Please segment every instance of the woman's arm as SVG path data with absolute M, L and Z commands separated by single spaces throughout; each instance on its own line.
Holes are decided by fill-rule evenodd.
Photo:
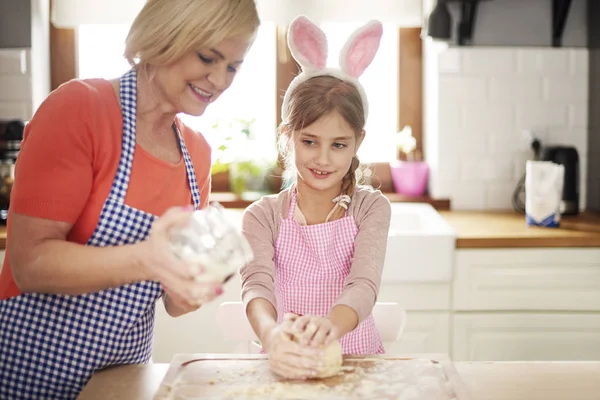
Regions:
M 193 290 L 193 275 L 191 269 L 170 255 L 167 245 L 168 230 L 186 222 L 190 212 L 177 208 L 168 211 L 154 223 L 150 237 L 145 241 L 137 244 L 105 247 L 86 246 L 65 240 L 72 224 L 13 213 L 11 217 L 11 228 L 8 235 L 8 244 L 11 270 L 17 286 L 24 292 L 31 292 L 76 295 L 102 290 L 144 280 L 158 280 L 182 292 L 182 296 L 190 297 L 189 291 Z
M 140 245 L 133 245 L 113 247 L 101 247 L 85 246 L 66 241 L 66 237 L 71 227 L 69 223 L 49 220 L 12 213 L 11 218 L 11 228 L 8 235 L 8 244 L 11 269 L 15 282 L 22 292 L 32 292 L 77 295 L 118 286 L 150 278 L 148 272 L 142 267 L 140 252 L 135 249 Z
M 168 230 L 187 221 L 190 212 L 175 207 L 155 221 L 148 239 L 140 244 L 100 248 L 67 242 L 68 233 L 87 207 L 100 163 L 106 161 L 108 153 L 116 151 L 106 138 L 110 115 L 106 100 L 96 88 L 85 82 L 71 81 L 50 94 L 40 106 L 26 128 L 23 142 L 15 168 L 15 183 L 11 192 L 11 212 L 8 233 L 8 248 L 10 268 L 16 284 L 22 291 L 76 295 L 109 288 L 141 280 L 155 280 L 172 289 L 185 299 L 196 300 L 195 293 L 200 287 L 193 279 L 193 268 L 174 258 L 168 250 Z

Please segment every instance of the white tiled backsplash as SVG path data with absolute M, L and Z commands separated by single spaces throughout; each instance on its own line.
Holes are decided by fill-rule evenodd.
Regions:
M 32 78 L 31 69 L 31 49 L 0 49 L 0 119 L 8 119 L 19 118 L 27 121 L 31 118 L 33 103 Z
M 432 196 L 452 199 L 452 209 L 511 209 L 512 194 L 525 169 L 525 162 L 532 154 L 522 132 L 530 129 L 545 145 L 562 144 L 575 146 L 579 152 L 581 177 L 580 197 L 584 207 L 587 157 L 588 63 L 588 50 L 582 49 L 522 48 L 475 48 L 452 48 L 439 54 L 426 49 L 426 89 L 425 96 L 426 156 L 432 167 L 430 189 Z

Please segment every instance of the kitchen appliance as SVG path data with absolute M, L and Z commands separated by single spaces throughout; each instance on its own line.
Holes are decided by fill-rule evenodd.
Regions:
M 537 138 L 531 141 L 531 148 L 534 154 L 533 160 L 540 161 L 550 161 L 564 166 L 564 179 L 560 210 L 560 215 L 577 215 L 579 212 L 579 159 L 577 150 L 571 146 L 547 146 L 543 147 L 541 143 Z M 523 175 L 513 193 L 512 199 L 513 209 L 518 212 L 525 213 L 525 199 L 526 195 L 525 188 L 525 183 L 526 177 Z
M 561 215 L 577 215 L 579 212 L 579 159 L 577 150 L 573 147 L 565 146 L 551 146 L 543 149 L 541 157 L 543 161 L 550 161 L 564 166 L 564 181 L 562 194 L 561 211 Z
M 7 219 L 10 200 L 10 195 L 14 180 L 14 169 L 16 161 L 22 142 L 25 125 L 24 120 L 0 120 L 0 225 L 5 225 Z

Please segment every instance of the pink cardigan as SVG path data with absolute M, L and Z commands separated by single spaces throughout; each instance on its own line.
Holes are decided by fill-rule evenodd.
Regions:
M 345 305 L 352 308 L 357 314 L 360 322 L 369 316 L 377 299 L 385 257 L 391 213 L 389 201 L 380 191 L 364 186 L 359 186 L 352 197 L 348 210 L 356 222 L 359 230 L 355 240 L 355 251 L 350 272 L 346 280 L 344 289 L 334 305 Z M 242 299 L 246 306 L 254 298 L 265 298 L 276 308 L 274 289 L 275 266 L 274 261 L 274 245 L 277 239 L 281 220 L 286 217 L 289 209 L 291 191 L 285 190 L 278 194 L 264 197 L 247 208 L 243 216 L 243 232 L 252 247 L 255 258 L 252 262 L 240 270 L 242 282 Z M 296 212 L 295 219 L 299 220 Z

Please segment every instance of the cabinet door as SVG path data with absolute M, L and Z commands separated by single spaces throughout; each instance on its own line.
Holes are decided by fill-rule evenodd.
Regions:
M 450 282 L 444 282 L 399 283 L 391 283 L 381 282 L 380 290 L 377 301 L 382 302 L 394 302 L 402 306 L 404 309 L 414 311 L 450 311 Z
M 31 19 L 32 15 L 31 10 L 31 1 L 27 0 L 4 0 L 0 2 L 0 48 L 31 48 L 31 27 L 32 29 Z
M 234 353 L 240 342 L 228 342 L 224 340 L 216 321 L 216 310 L 221 303 L 227 301 L 240 301 L 241 282 L 238 275 L 229 281 L 224 287 L 224 294 L 214 301 L 204 305 L 195 311 L 177 318 L 173 318 L 166 313 L 162 301 L 157 302 L 153 358 L 153 362 L 162 363 L 169 363 L 175 353 Z
M 555 313 L 488 313 L 466 314 L 456 313 L 453 318 L 453 350 L 452 355 L 454 361 L 555 361 L 600 360 L 600 313 L 563 314 Z
M 391 343 L 384 343 L 386 354 L 391 355 L 395 354 L 422 353 L 450 353 L 449 342 L 449 330 L 450 314 L 447 312 L 419 312 L 407 311 L 407 320 L 403 335 L 399 341 Z
M 554 249 L 512 249 L 458 250 L 456 254 L 456 264 L 453 285 L 453 308 L 458 311 L 479 310 L 496 310 L 505 311 L 518 310 L 537 311 L 541 310 L 554 311 L 600 311 L 600 249 L 564 248 Z

